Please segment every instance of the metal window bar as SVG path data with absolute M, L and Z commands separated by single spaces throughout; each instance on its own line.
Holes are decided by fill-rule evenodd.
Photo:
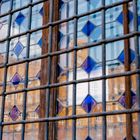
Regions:
M 126 114 L 130 115 L 133 113 L 140 113 L 140 102 L 139 104 L 139 108 L 137 109 L 133 109 L 129 108 L 125 110 L 113 111 L 106 112 L 106 101 L 105 96 L 106 96 L 105 92 L 106 90 L 105 83 L 106 79 L 124 76 L 130 76 L 136 74 L 138 83 L 140 79 L 139 74 L 140 76 L 139 63 L 139 49 L 138 38 L 140 34 L 140 32 L 138 32 L 137 23 L 137 1 L 133 0 L 134 13 L 134 26 L 135 30 L 131 33 L 127 33 L 123 36 L 111 39 L 105 39 L 105 10 L 120 5 L 126 4 L 132 0 L 128 0 L 120 2 L 106 6 L 104 5 L 105 0 L 101 1 L 103 2 L 101 7 L 95 10 L 79 15 L 77 15 L 77 1 L 75 0 L 75 14 L 73 17 L 62 20 L 54 21 L 54 23 L 52 19 L 53 13 L 53 1 L 50 1 L 50 20 L 48 24 L 42 26 L 42 27 L 31 30 L 30 27 L 30 22 L 29 25 L 29 30 L 26 32 L 18 34 L 14 36 L 10 36 L 11 21 L 13 13 L 28 8 L 30 9 L 29 19 L 31 19 L 31 10 L 33 6 L 40 3 L 45 1 L 34 2 L 36 3 L 34 3 L 30 2 L 28 5 L 18 9 L 12 11 L 13 0 L 11 0 L 11 7 L 9 12 L 0 16 L 0 18 L 5 17 L 3 16 L 9 15 L 9 21 L 8 36 L 6 39 L 0 40 L 0 42 L 8 41 L 7 42 L 7 50 L 6 61 L 4 65 L 0 66 L 0 68 L 5 68 L 4 79 L 4 85 L 3 92 L 0 96 L 2 96 L 2 111 L 1 115 L 0 132 L 0 139 L 2 140 L 3 128 L 3 126 L 15 124 L 23 124 L 22 131 L 22 140 L 24 140 L 25 126 L 25 124 L 31 123 L 42 122 L 48 122 L 46 123 L 63 120 L 68 120 L 72 119 L 73 121 L 73 140 L 76 140 L 76 119 L 96 117 L 103 116 L 103 139 L 105 140 L 106 138 L 106 116 L 111 115 Z M 51 88 L 58 87 L 66 85 L 70 85 L 68 84 L 72 84 L 74 85 L 73 100 L 73 113 L 71 116 L 57 117 L 49 117 L 48 113 L 47 114 L 46 118 L 42 118 L 35 120 L 26 120 L 26 92 L 31 91 L 39 89 L 48 89 L 48 96 L 49 96 L 49 91 Z M 74 69 L 73 80 L 69 82 L 55 84 L 51 84 L 50 82 L 46 85 L 41 86 L 34 88 L 29 88 L 27 87 L 28 79 L 28 68 L 29 62 L 40 59 L 44 58 L 48 58 L 49 61 L 48 66 L 50 66 L 52 57 L 58 55 L 65 53 L 71 52 L 74 51 Z M 129 70 L 122 73 L 116 74 L 106 75 L 105 70 L 105 45 L 110 42 L 114 42 L 120 40 L 125 40 L 125 39 L 129 40 L 131 37 L 135 37 L 135 46 L 137 46 L 136 50 L 137 56 L 137 69 L 134 71 Z M 22 35 L 28 35 L 28 46 L 30 43 L 30 35 L 31 33 L 48 28 L 49 28 L 49 48 L 48 53 L 39 57 L 35 58 L 29 58 L 29 48 L 27 51 L 27 59 L 17 62 L 9 64 L 8 62 L 9 48 L 9 44 L 11 39 L 22 36 Z M 103 93 L 102 95 L 103 99 L 102 104 L 103 102 L 103 112 L 99 113 L 89 114 L 80 115 L 76 115 L 76 84 L 79 83 L 94 81 L 98 81 L 96 80 L 103 80 Z M 77 54 L 76 56 L 77 50 L 78 50 L 91 47 L 91 46 L 95 46 L 97 45 L 102 45 L 103 47 L 102 55 L 103 59 L 103 75 L 97 78 L 90 78 L 82 80 L 76 80 L 76 62 Z M 99 11 L 103 11 L 102 14 L 102 25 L 103 29 L 102 31 L 103 37 L 102 35 L 102 40 L 96 43 L 92 43 L 85 46 L 82 46 L 77 48 L 77 20 L 81 17 L 92 14 L 97 12 Z M 68 49 L 64 51 L 61 51 L 51 52 L 52 40 L 52 29 L 54 26 L 64 22 L 72 21 L 70 20 L 74 20 L 75 25 L 74 38 L 74 46 L 76 46 L 72 49 Z M 23 118 L 21 121 L 11 122 L 4 122 L 4 111 L 5 97 L 8 95 L 22 93 L 20 92 L 25 92 L 24 103 L 24 109 Z M 26 78 L 25 87 L 23 90 L 19 90 L 11 92 L 6 92 L 7 70 L 9 66 L 20 64 L 26 62 L 26 72 L 27 70 Z M 140 98 L 139 93 L 139 87 L 138 85 L 137 92 L 139 98 Z M 50 74 L 52 69 L 48 69 L 48 74 Z M 49 112 L 49 107 L 48 107 L 46 112 Z M 46 138 L 48 138 L 48 133 L 46 133 Z M 48 103 L 49 106 L 49 97 L 48 97 Z M 50 81 L 50 78 L 47 80 Z M 48 126 L 47 129 L 49 129 Z M 139 130 L 140 132 L 140 127 Z
M 22 119 L 25 120 L 26 120 L 26 113 L 27 115 L 26 110 L 27 106 L 26 108 L 27 100 L 27 91 L 24 92 L 23 103 L 23 114 Z M 28 61 L 26 62 L 25 75 L 25 80 L 24 87 L 27 88 L 28 87 L 28 83 L 29 69 L 29 62 Z M 29 48 L 30 44 L 31 35 L 29 32 L 27 35 L 27 46 L 26 55 L 27 59 L 30 57 L 30 46 Z M 29 9 L 28 20 L 28 30 L 32 29 L 31 28 L 32 13 L 32 6 L 29 6 L 28 11 Z M 22 124 L 22 137 L 21 135 L 22 139 L 23 140 L 25 139 L 25 124 Z M 32 0 L 30 0 L 30 3 L 32 3 Z
M 106 112 L 106 79 L 103 79 L 102 82 L 102 111 L 105 112 Z M 104 42 L 102 45 L 102 75 L 106 75 L 106 45 Z M 103 116 L 102 119 L 102 140 L 106 140 L 107 138 L 107 133 L 106 135 L 107 131 L 107 127 L 106 116 Z M 104 41 L 106 37 L 105 36 L 105 21 L 106 23 L 105 18 L 105 9 L 103 9 L 102 12 L 102 38 Z M 102 0 L 102 6 L 105 6 L 105 0 Z
M 1 109 L 2 107 L 1 112 L 1 120 L 0 120 L 2 125 L 3 121 L 4 123 L 4 117 L 5 105 L 5 101 L 6 95 L 5 97 L 6 90 L 7 80 L 7 76 L 8 68 L 6 64 L 8 64 L 9 52 L 10 42 L 10 38 L 8 41 L 7 39 L 6 52 L 6 58 L 4 68 L 4 83 L 3 90 L 1 95 L 2 97 L 2 102 L 1 107 L 2 105 Z M 9 14 L 8 25 L 8 33 L 7 37 L 10 37 L 11 26 L 12 22 L 12 13 Z M 0 124 L 0 139 L 2 140 L 3 134 L 3 127 L 5 126 L 1 125 Z M 12 10 L 13 4 L 13 0 L 11 0 L 10 5 L 10 12 Z
M 72 115 L 76 115 L 76 83 L 73 83 L 73 88 L 72 103 Z M 73 52 L 74 54 L 73 59 L 74 57 L 73 68 L 73 80 L 76 80 L 77 76 L 77 50 L 74 50 Z M 76 48 L 77 48 L 77 29 L 78 19 L 76 18 L 75 17 L 73 21 L 74 23 L 74 36 L 73 34 L 74 40 L 73 47 Z M 73 119 L 72 122 L 72 140 L 76 140 L 76 119 Z M 74 15 L 77 15 L 78 13 L 78 1 L 76 0 L 74 0 Z
M 7 40 L 7 39 L 11 39 L 21 36 L 25 35 L 30 32 L 31 33 L 47 28 L 50 26 L 54 26 L 59 24 L 73 20 L 75 18 L 79 19 L 80 18 L 84 16 L 86 16 L 92 14 L 93 14 L 100 11 L 104 9 L 105 10 L 109 9 L 110 8 L 124 4 L 133 1 L 131 0 L 124 0 L 126 1 L 117 2 L 113 4 L 105 6 L 101 6 L 101 7 L 94 10 L 89 11 L 91 12 L 86 12 L 86 13 L 73 16 L 72 17 L 61 20 L 56 20 L 58 21 L 51 22 L 47 24 L 42 26 L 43 27 L 39 27 L 35 29 L 32 29 L 22 33 L 19 33 L 19 34 L 8 37 L 5 39 L 0 40 L 0 42 L 3 42 Z M 18 11 L 26 9 L 26 7 L 22 8 L 24 9 L 20 8 L 17 10 L 17 11 L 15 10 L 14 12 L 9 12 L 10 15 L 11 13 L 12 14 Z M 28 4 L 31 5 L 32 7 L 37 4 L 35 3 L 33 4 Z M 4 16 L 9 15 L 7 14 L 5 14 Z M 0 16 L 1 19 L 3 16 Z M 41 2 L 36 3 L 38 4 Z M 27 8 L 29 7 L 28 5 Z

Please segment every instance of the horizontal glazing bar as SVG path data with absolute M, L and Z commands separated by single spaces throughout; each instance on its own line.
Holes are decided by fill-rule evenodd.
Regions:
M 95 10 L 93 10 L 93 11 L 78 15 L 72 16 L 72 17 L 61 20 L 55 21 L 42 26 L 43 27 L 35 28 L 37 29 L 32 29 L 22 33 L 15 35 L 9 37 L 4 39 L 0 40 L 0 43 L 6 41 L 7 40 L 11 40 L 11 39 L 25 35 L 29 33 L 31 33 L 41 30 L 48 28 L 51 26 L 55 26 L 61 24 L 65 22 L 68 22 L 75 19 L 78 19 L 84 16 L 89 16 L 87 15 L 93 14 L 102 10 L 106 10 L 113 7 L 121 5 L 125 3 L 131 2 L 133 0 L 125 0 L 127 1 L 120 2 L 106 6 L 104 6 Z
M 1 68 L 7 67 L 15 65 L 20 64 L 27 62 L 29 62 L 41 59 L 46 58 L 50 56 L 53 56 L 51 57 L 59 55 L 66 53 L 69 53 L 75 50 L 78 50 L 76 51 L 80 50 L 96 46 L 104 44 L 111 43 L 117 41 L 123 40 L 127 38 L 131 38 L 136 36 L 140 36 L 140 32 L 136 31 L 131 33 L 130 33 L 126 35 L 124 35 L 120 37 L 109 39 L 102 40 L 98 42 L 94 43 L 87 44 L 82 46 L 72 48 L 64 50 L 58 51 L 53 52 L 45 54 L 46 55 L 42 55 L 38 57 L 34 58 L 28 58 L 21 61 L 16 62 L 2 65 L 0 67 Z
M 25 9 L 30 7 L 31 6 L 32 7 L 36 5 L 46 1 L 47 0 L 42 0 L 32 3 L 27 4 L 27 5 L 17 9 L 13 10 L 12 9 L 8 12 L 4 14 L 0 15 L 0 19 L 1 18 L 5 16 L 8 16 L 10 14 L 14 14 L 14 13 Z
M 106 75 L 100 76 L 95 78 L 91 78 L 79 80 L 73 80 L 69 82 L 58 83 L 47 85 L 40 86 L 33 88 L 23 88 L 25 89 L 9 92 L 5 92 L 4 96 L 12 94 L 21 93 L 21 92 L 30 91 L 39 90 L 49 88 L 53 88 L 57 87 L 64 86 L 72 84 L 84 83 L 85 82 L 97 81 L 105 79 L 109 79 L 119 77 L 126 76 L 130 76 L 136 74 L 140 74 L 140 69 L 139 69 L 132 71 L 128 71 L 121 73 Z M 3 96 L 1 93 L 0 96 Z
M 27 121 L 23 120 L 14 122 L 2 122 L 0 125 L 0 126 L 3 125 L 1 126 L 9 125 L 24 124 L 34 123 L 47 122 L 60 121 L 64 120 L 79 119 L 85 118 L 100 117 L 104 116 L 117 115 L 126 114 L 139 113 L 140 111 L 140 109 L 126 109 L 126 110 L 110 111 L 106 112 L 94 113 L 79 115 L 75 115 L 60 117 L 51 117 L 39 119 L 33 120 L 25 120 Z

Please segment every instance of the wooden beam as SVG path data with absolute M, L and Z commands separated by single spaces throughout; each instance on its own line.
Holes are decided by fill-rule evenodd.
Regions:
M 39 118 L 45 118 L 46 114 L 46 92 L 48 92 L 44 89 L 45 90 L 40 90 L 40 103 Z M 47 59 L 42 59 L 41 62 L 40 78 L 40 85 L 43 85 L 47 84 L 47 71 L 48 63 Z M 42 32 L 42 38 L 43 42 L 42 51 L 42 55 L 47 53 L 48 51 L 48 29 L 44 29 Z M 43 7 L 44 12 L 43 15 L 43 24 L 48 23 L 49 19 L 49 1 L 45 1 L 47 2 L 44 2 Z M 45 134 L 46 132 L 45 127 L 46 129 L 45 125 L 46 127 L 45 123 L 40 123 L 39 126 L 39 140 L 45 140 Z
M 39 117 L 41 118 L 45 118 L 46 116 L 46 99 L 47 89 L 46 91 L 45 89 L 40 91 L 40 110 Z M 47 79 L 48 66 L 48 62 L 47 58 L 41 60 L 41 75 L 40 84 L 43 85 L 47 84 L 48 83 Z M 56 89 L 54 88 L 52 89 L 50 89 L 50 101 L 49 116 L 52 117 L 56 115 Z M 51 83 L 55 83 L 57 80 L 57 57 L 55 56 L 51 58 Z M 43 43 L 42 50 L 42 55 L 47 54 L 48 52 L 48 41 L 49 31 L 48 29 L 44 29 L 42 32 L 43 36 L 42 34 Z M 52 52 L 53 52 L 57 51 L 58 37 L 58 26 L 54 27 L 53 28 L 53 36 Z M 45 1 L 43 5 L 44 10 L 43 21 L 43 25 L 48 23 L 49 19 L 49 1 Z M 39 140 L 46 140 L 45 135 L 46 137 L 46 123 L 40 123 L 39 126 Z M 54 127 L 55 129 L 55 122 L 50 122 L 49 125 L 49 132 L 47 132 L 49 137 L 49 140 L 55 140 L 56 134 Z M 54 16 L 54 21 L 58 20 L 59 16 L 58 7 L 58 0 L 54 0 L 54 8 L 55 10 L 53 14 Z
M 126 109 L 130 109 L 131 107 L 131 103 L 132 105 L 131 100 L 131 78 L 130 76 L 126 76 L 125 79 L 125 95 L 126 93 L 125 97 L 126 96 L 125 100 L 126 104 Z M 125 71 L 129 71 L 131 70 L 130 65 L 130 46 L 129 39 L 125 39 L 124 42 L 124 49 L 125 59 L 124 63 L 125 67 Z M 124 34 L 128 34 L 129 32 L 129 19 L 128 15 L 129 17 L 128 4 L 126 3 L 124 4 L 123 5 L 123 24 Z M 133 140 L 132 135 L 132 115 L 130 114 L 126 114 L 126 140 Z

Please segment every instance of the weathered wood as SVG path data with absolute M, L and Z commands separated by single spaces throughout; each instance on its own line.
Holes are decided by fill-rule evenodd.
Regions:
M 129 109 L 131 108 L 131 85 L 130 81 L 131 83 L 130 79 L 131 80 L 130 76 L 126 76 L 125 79 L 125 90 L 126 96 L 125 100 L 126 104 L 126 108 Z M 124 42 L 124 47 L 125 59 L 124 63 L 125 67 L 125 71 L 130 71 L 130 46 L 129 39 L 125 39 Z M 128 34 L 129 32 L 129 19 L 128 14 L 129 16 L 128 9 L 128 4 L 123 4 L 123 24 L 124 34 Z M 126 114 L 126 138 L 127 140 L 131 140 L 133 139 L 132 136 L 132 115 L 130 114 Z
M 50 95 L 49 116 L 55 116 L 56 114 L 56 89 L 54 88 L 52 89 L 50 89 Z M 47 89 L 45 90 L 41 90 L 40 93 L 40 118 L 45 118 L 46 116 L 46 99 Z M 47 84 L 48 83 L 47 79 L 48 65 L 48 59 L 46 58 L 41 60 L 41 85 Z M 57 79 L 57 57 L 55 56 L 51 58 L 51 83 L 55 83 Z M 42 34 L 43 43 L 42 50 L 42 55 L 48 53 L 48 41 L 49 31 L 48 29 L 44 29 L 42 32 L 43 36 Z M 57 27 L 53 27 L 53 36 L 52 40 L 53 44 L 52 45 L 52 50 L 50 51 L 54 52 L 57 51 L 57 45 L 58 31 L 58 27 L 56 26 Z M 43 24 L 44 24 L 48 23 L 49 19 L 49 1 L 46 1 L 44 4 L 43 9 L 44 7 Z M 55 124 L 54 122 L 50 122 L 49 125 L 49 132 L 47 132 L 49 137 L 49 140 L 54 140 L 56 135 L 55 134 Z M 41 123 L 39 126 L 39 140 L 45 140 L 46 130 L 46 123 Z M 54 8 L 55 10 L 53 14 L 54 16 L 54 21 L 58 19 L 58 0 L 55 0 L 54 3 Z
M 42 59 L 41 62 L 40 80 L 40 85 L 44 85 L 47 84 L 47 69 L 48 63 L 47 59 Z M 45 116 L 46 112 L 46 90 L 44 89 L 45 90 L 40 90 L 40 104 L 39 117 L 41 118 L 45 118 L 46 114 Z M 43 42 L 42 51 L 42 55 L 47 53 L 48 51 L 48 29 L 44 29 L 42 32 L 42 38 Z M 44 2 L 43 7 L 44 11 L 43 18 L 43 24 L 47 23 L 49 19 L 49 1 L 45 1 L 47 2 Z M 40 123 L 39 126 L 39 140 L 45 140 L 45 135 L 46 131 L 45 130 L 45 125 L 46 127 L 45 123 Z

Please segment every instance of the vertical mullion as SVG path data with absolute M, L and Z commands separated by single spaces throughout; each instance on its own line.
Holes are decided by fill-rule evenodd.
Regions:
M 25 91 L 23 97 L 24 95 L 23 100 L 23 113 L 22 120 L 26 120 L 26 108 L 27 102 L 26 104 L 27 100 L 27 91 Z M 26 89 L 28 86 L 28 80 L 29 66 L 29 62 L 28 61 L 26 62 L 25 75 L 25 79 L 24 88 Z M 29 58 L 30 50 L 30 39 L 31 35 L 29 32 L 27 35 L 27 48 L 26 55 L 27 59 Z M 31 28 L 31 21 L 32 17 L 31 19 L 32 15 L 32 6 L 29 6 L 29 10 L 28 8 L 29 12 L 28 19 L 28 30 L 32 29 Z M 25 134 L 25 124 L 22 124 L 22 135 L 21 139 L 24 140 Z M 32 2 L 32 0 L 30 0 L 30 5 Z
M 9 53 L 10 43 L 10 39 L 7 40 L 6 51 L 6 57 L 5 64 L 4 69 L 5 67 L 4 74 L 4 80 L 3 84 L 4 82 L 2 96 L 2 101 L 1 114 L 1 118 L 0 133 L 0 140 L 2 140 L 3 132 L 3 127 L 2 122 L 4 121 L 4 117 L 5 103 L 5 98 L 6 94 L 5 96 L 6 88 L 7 77 L 8 65 L 7 67 L 9 57 Z M 7 38 L 11 37 L 10 36 L 11 29 L 12 19 L 12 13 L 9 14 L 8 25 L 8 30 L 7 34 L 8 32 Z M 11 0 L 10 7 L 10 11 L 12 11 L 13 5 L 13 0 Z
M 53 31 L 53 26 L 51 24 L 53 21 L 53 16 L 54 2 L 55 1 L 51 0 L 49 2 L 49 24 L 50 22 L 49 31 L 49 36 L 48 40 L 49 38 L 48 48 L 48 52 L 49 54 L 52 50 L 52 45 L 53 41 L 52 43 Z M 46 104 L 47 102 L 46 109 L 46 118 L 50 117 L 49 116 L 50 108 L 50 88 L 47 89 Z M 51 56 L 48 56 L 48 67 L 47 67 L 48 69 L 47 74 L 48 72 L 47 76 L 48 74 L 47 81 L 49 86 L 51 82 L 51 58 L 52 60 Z M 46 140 L 51 140 L 51 138 L 49 134 L 51 133 L 49 130 L 49 122 L 47 122 L 46 125 Z
M 74 18 L 74 37 L 73 35 L 74 39 L 74 43 L 73 45 L 75 46 L 72 46 L 76 49 L 72 52 L 74 53 L 73 58 L 74 56 L 73 69 L 73 80 L 76 80 L 77 68 L 77 49 L 76 51 L 77 43 L 77 25 L 78 19 L 76 18 Z M 76 83 L 74 83 L 73 86 L 73 92 L 72 103 L 73 101 L 72 106 L 72 115 L 76 115 Z M 73 119 L 72 122 L 72 140 L 76 140 L 76 119 Z M 74 0 L 74 15 L 75 17 L 78 13 L 78 1 L 76 0 Z
M 105 112 L 106 112 L 106 79 L 103 79 L 102 82 L 102 111 Z M 104 42 L 102 45 L 102 75 L 106 75 L 106 45 Z M 106 140 L 107 138 L 107 134 L 106 136 L 107 131 L 107 127 L 106 124 L 107 126 L 106 120 L 106 116 L 103 116 L 102 119 L 102 140 Z M 102 38 L 104 41 L 106 37 L 105 36 L 105 9 L 103 9 L 102 12 Z M 102 0 L 102 6 L 105 6 L 105 0 Z
M 134 43 L 136 55 L 136 68 L 137 70 L 140 69 L 140 65 L 139 58 L 140 58 L 139 53 L 139 45 L 138 36 L 136 36 L 138 35 L 134 36 Z M 137 0 L 133 0 L 133 9 L 134 23 L 134 32 L 137 31 L 138 31 L 138 22 L 137 7 Z M 136 91 L 138 99 L 138 108 L 140 108 L 140 74 L 137 74 L 136 77 L 137 88 Z M 140 139 L 140 113 L 138 113 L 138 139 Z
M 71 23 L 67 22 L 66 25 L 66 35 L 67 33 L 66 38 L 66 46 L 67 44 L 66 49 L 69 49 L 69 41 L 68 40 L 70 39 L 68 39 L 70 35 L 69 32 L 69 24 Z M 68 110 L 69 112 L 68 105 L 68 86 L 66 86 L 66 107 L 67 105 L 66 110 L 66 117 L 68 114 Z M 70 7 L 69 6 L 69 2 L 67 2 L 66 5 L 66 10 L 67 8 L 66 12 L 66 16 L 69 17 L 69 11 Z M 69 66 L 69 54 L 66 54 L 66 66 L 68 69 Z M 68 70 L 68 74 L 66 73 L 67 74 L 66 78 L 66 82 L 70 81 L 69 80 L 69 70 Z M 68 127 L 68 122 L 66 119 L 65 124 L 65 128 L 67 129 Z M 66 132 L 66 138 L 68 134 L 67 135 L 67 131 Z

